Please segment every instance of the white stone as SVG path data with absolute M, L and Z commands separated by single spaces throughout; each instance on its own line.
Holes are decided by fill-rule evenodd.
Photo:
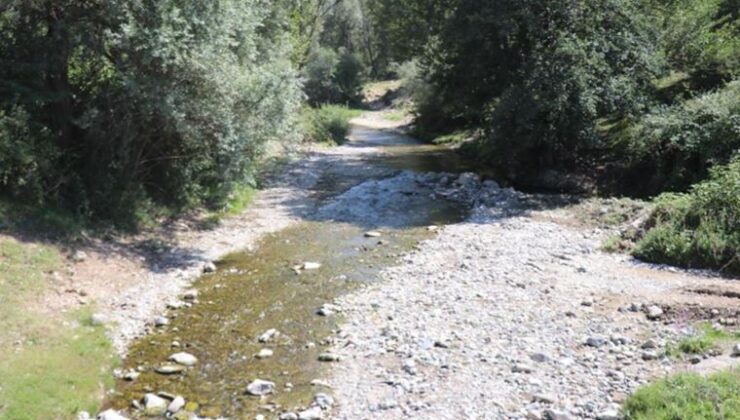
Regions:
M 176 396 L 167 407 L 167 411 L 171 413 L 176 413 L 182 409 L 185 405 L 186 404 L 185 399 L 181 396 Z
M 264 348 L 266 349 L 262 349 L 256 354 L 256 358 L 261 359 L 263 359 L 268 358 L 273 356 L 273 350 Z
M 127 420 L 129 419 L 120 414 L 117 411 L 110 409 L 98 414 L 97 419 L 98 420 Z
M 181 353 L 176 353 L 170 356 L 169 360 L 184 366 L 193 366 L 198 363 L 198 359 L 194 355 L 183 352 L 179 352 Z
M 275 383 L 268 381 L 260 379 L 256 379 L 248 385 L 246 390 L 249 395 L 256 396 L 262 396 L 270 394 L 274 391 L 275 387 Z
M 261 335 L 259 336 L 258 341 L 262 343 L 265 343 L 269 341 L 279 334 L 279 332 L 275 329 L 273 328 L 266 331 Z
M 298 415 L 298 420 L 319 420 L 323 418 L 323 413 L 320 407 L 316 406 L 300 412 Z

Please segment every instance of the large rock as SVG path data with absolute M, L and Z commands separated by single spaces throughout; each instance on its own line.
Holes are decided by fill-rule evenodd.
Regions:
M 256 396 L 262 396 L 270 394 L 274 392 L 275 387 L 275 383 L 268 381 L 260 379 L 256 379 L 248 385 L 246 390 L 249 395 Z

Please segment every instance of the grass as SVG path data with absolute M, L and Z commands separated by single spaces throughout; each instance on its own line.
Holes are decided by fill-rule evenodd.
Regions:
M 45 274 L 60 267 L 62 258 L 56 249 L 49 246 L 23 243 L 7 238 L 0 238 L 0 418 L 19 420 L 72 418 L 81 410 L 95 412 L 106 388 L 113 384 L 110 372 L 116 361 L 112 347 L 105 336 L 103 328 L 89 325 L 90 311 L 85 311 L 67 315 L 41 315 L 32 309 L 35 297 L 42 295 L 45 289 Z
M 705 377 L 694 374 L 681 374 L 667 378 L 641 388 L 625 402 L 624 408 L 625 418 L 631 420 L 740 420 L 740 370 L 730 370 Z
M 740 332 L 729 332 L 725 330 L 717 328 L 710 323 L 705 322 L 698 325 L 696 329 L 697 333 L 693 335 L 682 338 L 675 346 L 667 349 L 666 353 L 670 356 L 677 358 L 684 354 L 694 354 L 699 355 L 707 353 L 711 350 L 720 348 L 722 344 L 731 343 L 735 340 L 740 339 Z

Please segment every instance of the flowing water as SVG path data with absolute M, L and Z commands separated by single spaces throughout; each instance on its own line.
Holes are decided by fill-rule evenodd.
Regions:
M 399 256 L 433 234 L 425 227 L 460 221 L 467 211 L 449 202 L 429 198 L 429 191 L 420 191 L 401 204 L 386 203 L 381 223 L 369 223 L 363 219 L 337 221 L 316 216 L 280 232 L 265 237 L 253 251 L 231 255 L 220 262 L 216 273 L 204 276 L 195 283 L 199 302 L 191 307 L 169 312 L 170 324 L 134 343 L 124 363 L 124 370 L 137 369 L 143 373 L 133 382 L 120 381 L 107 406 L 123 410 L 134 418 L 142 412 L 132 408 L 132 401 L 138 401 L 148 392 L 182 395 L 189 403 L 187 410 L 204 417 L 254 418 L 257 413 L 272 418 L 278 413 L 307 407 L 316 393 L 332 391 L 310 382 L 326 376 L 331 363 L 317 361 L 318 357 L 331 343 L 331 336 L 341 322 L 341 315 L 318 316 L 317 308 L 376 279 L 382 269 L 395 263 Z M 379 151 L 361 163 L 391 170 L 408 169 L 420 171 L 449 170 L 451 165 L 464 170 L 452 153 L 437 147 L 417 144 L 407 137 L 369 128 L 355 127 L 349 147 L 381 147 Z M 366 171 L 358 171 L 356 175 L 328 171 L 318 183 L 315 192 L 319 206 L 366 179 Z M 171 354 L 183 351 L 196 355 L 199 361 L 195 366 L 173 375 L 156 374 L 156 368 L 164 365 Z M 277 388 L 272 395 L 260 398 L 247 395 L 246 386 L 256 378 L 273 381 Z M 267 343 L 258 343 L 258 337 L 269 329 L 277 329 L 281 334 Z M 294 270 L 296 266 L 305 262 L 319 262 L 321 267 L 315 270 Z M 273 357 L 262 359 L 254 357 L 262 349 L 274 350 Z M 381 230 L 382 237 L 368 238 L 363 234 L 369 229 Z

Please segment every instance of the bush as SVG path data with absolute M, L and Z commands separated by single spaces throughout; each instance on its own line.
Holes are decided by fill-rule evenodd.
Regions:
M 624 155 L 620 156 L 629 170 L 640 174 L 646 193 L 653 193 L 667 189 L 682 190 L 706 177 L 709 167 L 719 164 L 725 164 L 735 151 L 740 150 L 740 81 L 735 81 L 720 90 L 706 94 L 677 105 L 662 107 L 648 114 L 624 132 L 615 136 L 613 148 L 623 151 Z
M 641 388 L 627 400 L 624 406 L 625 419 L 630 420 L 713 420 L 717 419 L 732 420 L 740 420 L 740 370 L 731 370 L 706 377 L 695 374 L 680 374 Z
M 324 105 L 317 109 L 309 108 L 304 109 L 303 118 L 304 138 L 309 141 L 318 142 L 326 142 L 334 144 L 341 144 L 346 142 L 350 129 L 349 120 L 359 115 L 361 112 L 344 106 L 332 105 Z
M 716 167 L 712 170 L 710 179 L 694 186 L 688 194 L 664 194 L 656 200 L 656 206 L 646 226 L 649 230 L 643 239 L 638 242 L 634 255 L 645 260 L 694 268 L 715 268 L 734 275 L 740 274 L 740 157 L 733 160 L 729 165 Z

